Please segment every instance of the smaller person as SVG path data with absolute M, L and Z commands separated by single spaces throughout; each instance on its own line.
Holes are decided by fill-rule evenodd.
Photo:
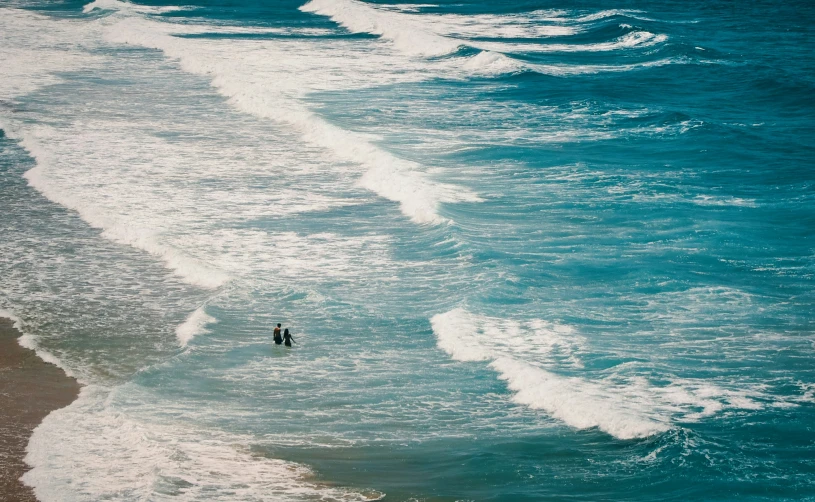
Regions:
M 294 340 L 291 334 L 290 333 L 288 328 L 286 328 L 283 334 L 284 342 L 286 346 L 291 347 L 292 342 L 294 342 Z
M 283 339 L 281 336 L 281 324 L 278 323 L 273 332 L 275 344 L 279 345 L 283 343 Z

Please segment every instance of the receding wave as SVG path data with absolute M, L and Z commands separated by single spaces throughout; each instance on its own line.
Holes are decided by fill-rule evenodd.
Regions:
M 26 331 L 23 321 L 13 313 L 7 310 L 0 309 L 0 317 L 8 319 L 13 322 L 13 327 L 22 334 L 18 340 L 19 345 L 35 352 L 39 358 L 46 362 L 61 368 L 69 376 L 76 377 L 69 367 L 64 364 L 58 357 L 41 347 L 36 337 Z
M 625 49 L 651 47 L 664 42 L 668 39 L 667 35 L 653 33 L 645 31 L 633 31 L 611 41 L 605 42 L 582 44 L 541 44 L 489 42 L 478 42 L 477 46 L 484 49 L 502 52 L 522 52 L 526 53 L 547 52 L 604 52 Z
M 139 389 L 131 385 L 112 389 L 89 384 L 82 389 L 79 398 L 68 406 L 49 415 L 33 433 L 27 449 L 26 462 L 34 467 L 24 475 L 23 481 L 34 489 L 39 500 L 162 500 L 180 497 L 187 501 L 222 500 L 257 500 L 350 502 L 377 500 L 385 495 L 372 490 L 353 490 L 314 482 L 312 470 L 301 464 L 256 455 L 249 449 L 255 438 L 198 428 L 191 419 L 186 427 L 163 425 L 161 420 L 141 420 L 120 410 L 113 403 L 124 394 Z

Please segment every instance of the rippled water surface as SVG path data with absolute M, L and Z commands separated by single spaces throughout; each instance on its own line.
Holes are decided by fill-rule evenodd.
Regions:
M 25 342 L 86 384 L 78 401 L 48 417 L 31 439 L 25 480 L 42 500 L 588 500 L 812 500 L 815 492 L 815 295 L 815 121 L 815 10 L 810 2 L 619 2 L 491 2 L 394 3 L 352 0 L 143 2 L 41 2 L 17 0 L 0 5 L 0 229 L 0 309 L 21 319 Z M 294 333 L 293 349 L 273 345 L 270 331 L 278 321 Z

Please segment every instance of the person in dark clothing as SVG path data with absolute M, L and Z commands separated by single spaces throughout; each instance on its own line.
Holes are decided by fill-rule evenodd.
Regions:
M 279 345 L 283 343 L 283 339 L 281 336 L 281 324 L 277 324 L 277 326 L 275 327 L 273 332 L 274 336 L 274 340 L 275 344 Z
M 283 337 L 285 341 L 286 342 L 284 342 L 286 346 L 291 347 L 292 342 L 294 342 L 294 340 L 291 334 L 290 333 L 288 328 L 284 329 Z

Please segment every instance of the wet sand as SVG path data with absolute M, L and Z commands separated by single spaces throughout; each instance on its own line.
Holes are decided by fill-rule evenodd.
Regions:
M 37 500 L 31 488 L 23 485 L 19 478 L 29 469 L 23 460 L 31 433 L 51 411 L 67 406 L 77 397 L 80 387 L 76 380 L 66 375 L 63 370 L 38 358 L 34 351 L 21 347 L 16 340 L 22 334 L 13 328 L 12 321 L 0 317 L 0 502 L 28 502 Z

